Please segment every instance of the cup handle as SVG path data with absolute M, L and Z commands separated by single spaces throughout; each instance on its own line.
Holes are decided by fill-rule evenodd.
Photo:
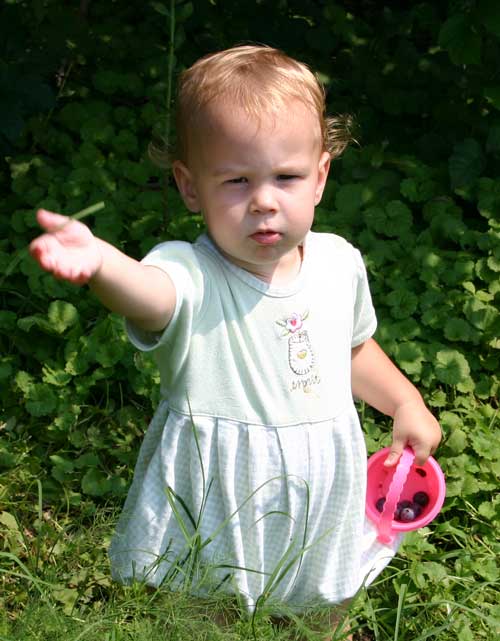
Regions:
M 390 544 L 394 539 L 392 528 L 392 523 L 395 510 L 411 467 L 414 461 L 415 456 L 412 448 L 406 447 L 403 452 L 398 462 L 388 489 L 383 509 L 378 521 L 377 526 L 378 534 L 377 538 L 381 543 Z

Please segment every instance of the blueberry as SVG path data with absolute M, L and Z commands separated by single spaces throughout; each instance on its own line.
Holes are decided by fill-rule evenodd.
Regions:
M 401 507 L 401 505 L 396 517 L 397 520 L 408 523 L 413 521 L 421 515 L 422 508 L 419 504 L 414 502 L 404 501 L 404 506 Z
M 410 508 L 412 505 L 411 501 L 405 500 L 404 500 L 397 503 L 396 509 L 394 514 L 394 518 L 397 520 L 401 520 L 401 514 L 402 510 L 406 508 Z
M 411 507 L 405 507 L 400 510 L 399 517 L 398 521 L 399 520 L 406 523 L 414 521 L 416 517 L 414 509 L 410 506 Z
M 422 506 L 415 502 L 412 505 L 413 510 L 415 514 L 415 518 L 417 518 L 421 515 L 423 508 Z
M 377 511 L 382 512 L 385 504 L 386 498 L 384 497 L 380 497 L 376 502 L 375 506 L 377 510 Z
M 429 496 L 426 492 L 422 491 L 418 491 L 420 492 L 415 493 L 413 497 L 413 502 L 421 506 L 422 508 L 427 506 L 429 502 Z

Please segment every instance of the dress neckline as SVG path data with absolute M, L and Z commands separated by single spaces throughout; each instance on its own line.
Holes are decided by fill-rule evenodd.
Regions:
M 242 268 L 234 264 L 223 255 L 210 237 L 205 233 L 198 237 L 195 243 L 195 247 L 206 250 L 211 254 L 215 256 L 220 263 L 240 280 L 252 288 L 262 293 L 272 297 L 288 297 L 298 292 L 302 287 L 308 268 L 309 263 L 308 256 L 313 232 L 309 232 L 302 243 L 302 260 L 299 273 L 290 282 L 285 285 L 275 285 L 264 281 Z

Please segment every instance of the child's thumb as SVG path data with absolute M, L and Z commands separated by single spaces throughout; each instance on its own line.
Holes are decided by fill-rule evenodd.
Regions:
M 71 220 L 70 218 L 62 215 L 47 211 L 43 209 L 39 209 L 36 216 L 38 224 L 47 232 L 54 232 L 59 230 Z
M 384 462 L 384 466 L 389 467 L 396 465 L 404 449 L 405 443 L 394 440 L 391 446 L 390 451 Z

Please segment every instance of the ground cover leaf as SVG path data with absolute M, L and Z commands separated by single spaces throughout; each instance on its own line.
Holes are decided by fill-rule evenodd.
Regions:
M 474 139 L 469 138 L 455 145 L 453 153 L 449 159 L 449 169 L 451 185 L 453 189 L 455 189 L 469 185 L 478 179 L 481 175 L 485 164 L 484 157 L 480 144 Z
M 42 378 L 44 382 L 57 387 L 64 387 L 72 380 L 72 375 L 66 371 L 62 369 L 58 369 L 52 368 L 45 364 L 42 369 L 43 374 Z
M 498 460 L 500 453 L 499 447 L 500 445 L 500 439 L 497 431 L 490 434 L 479 432 L 472 433 L 470 436 L 470 442 L 475 452 L 481 457 L 488 460 Z M 495 442 L 497 446 L 495 448 Z
M 22 331 L 29 332 L 34 326 L 49 334 L 53 334 L 55 331 L 52 325 L 45 317 L 40 314 L 37 314 L 21 318 L 17 321 L 17 325 Z
M 10 379 L 13 373 L 14 369 L 14 363 L 12 358 L 6 357 L 2 357 L 0 360 L 0 380 Z
M 437 378 L 443 383 L 450 385 L 457 385 L 466 381 L 470 374 L 470 367 L 464 355 L 456 350 L 446 349 L 439 351 L 436 355 L 436 362 L 434 368 Z
M 464 306 L 464 312 L 467 319 L 473 326 L 482 331 L 487 331 L 498 319 L 500 315 L 497 309 L 491 305 L 486 304 L 479 299 L 479 292 L 477 292 L 475 296 L 468 298 Z
M 335 205 L 337 209 L 345 215 L 349 216 L 355 214 L 361 207 L 363 203 L 363 187 L 361 184 L 350 184 L 342 185 L 338 190 L 335 197 Z
M 477 334 L 469 324 L 463 318 L 451 318 L 446 321 L 444 328 L 444 334 L 447 339 L 451 341 L 462 342 L 471 342 L 475 343 L 479 342 L 479 338 Z
M 440 29 L 438 39 L 439 44 L 443 49 L 447 50 L 452 61 L 455 65 L 479 64 L 481 60 L 482 41 L 480 35 L 474 31 L 470 22 L 465 13 L 456 13 L 447 19 Z
M 395 356 L 400 367 L 409 375 L 419 377 L 422 371 L 422 365 L 426 358 L 424 350 L 419 343 L 412 341 L 405 341 L 398 343 Z
M 96 468 L 90 468 L 83 477 L 81 484 L 83 492 L 91 496 L 102 496 L 108 492 L 110 488 L 109 481 L 106 475 Z
M 25 406 L 28 412 L 33 416 L 46 416 L 51 414 L 57 408 L 57 397 L 54 391 L 47 385 L 41 383 L 39 384 L 34 384 L 27 395 Z

